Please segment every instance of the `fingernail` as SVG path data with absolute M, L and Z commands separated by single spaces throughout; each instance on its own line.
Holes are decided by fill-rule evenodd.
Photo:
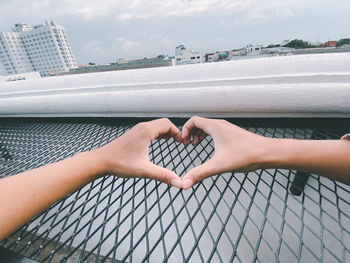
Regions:
M 185 190 L 186 189 L 190 188 L 193 184 L 192 180 L 188 179 L 182 182 L 182 186 Z
M 181 188 L 182 184 L 181 185 L 181 180 L 179 179 L 174 179 L 171 181 L 171 185 L 178 188 Z

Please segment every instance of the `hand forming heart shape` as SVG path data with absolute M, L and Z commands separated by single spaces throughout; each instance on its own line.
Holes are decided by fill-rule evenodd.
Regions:
M 254 164 L 262 154 L 262 149 L 265 147 L 260 147 L 268 138 L 263 137 L 247 131 L 224 120 L 210 119 L 198 117 L 193 117 L 184 124 L 182 134 L 175 125 L 170 120 L 165 118 L 137 124 L 131 130 L 115 140 L 97 150 L 105 156 L 105 166 L 108 173 L 116 174 L 122 177 L 137 177 L 154 179 L 181 188 L 187 189 L 202 180 L 210 176 L 221 173 L 231 171 L 251 171 L 258 167 Z M 215 148 L 215 153 L 212 159 L 190 170 L 182 179 L 174 172 L 154 164 L 149 160 L 148 151 L 150 142 L 155 139 L 166 139 L 173 138 L 178 142 L 182 142 L 187 146 L 193 138 L 193 144 L 196 145 L 208 135 L 213 136 Z

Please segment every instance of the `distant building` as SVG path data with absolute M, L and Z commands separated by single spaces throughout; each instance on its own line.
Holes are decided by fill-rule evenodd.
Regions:
M 256 56 L 260 55 L 261 49 L 262 49 L 262 45 L 255 45 L 249 44 L 244 47 L 244 51 L 245 50 L 247 56 Z
M 69 68 L 76 67 L 76 63 L 64 28 L 60 25 L 56 25 L 51 20 L 51 23 L 47 23 L 32 27 L 26 23 L 16 24 L 12 32 L 0 32 L 0 62 L 8 75 L 30 72 L 39 72 L 41 76 L 45 76 L 54 75 L 61 72 L 69 71 Z
M 119 58 L 117 61 L 118 64 L 124 64 L 126 62 L 124 58 Z
M 280 47 L 275 47 L 265 48 L 261 49 L 261 53 L 259 53 L 263 56 L 281 56 L 292 55 L 292 52 L 296 49 L 292 48 L 283 46 L 278 46 Z
M 329 41 L 325 42 L 322 46 L 323 48 L 326 47 L 336 47 L 336 45 L 337 41 Z
M 257 45 L 255 46 L 251 44 L 246 45 L 244 48 L 247 52 L 256 51 L 260 51 L 262 49 L 262 45 Z
M 184 55 L 182 54 L 186 51 L 186 47 L 182 44 L 178 46 L 175 48 L 175 57 L 178 56 Z
M 96 64 L 84 66 L 80 66 L 70 69 L 69 72 L 59 74 L 61 75 L 85 73 L 98 72 L 108 71 L 123 70 L 158 67 L 173 66 L 174 62 L 173 57 L 163 56 L 165 55 L 159 55 L 158 57 L 152 58 L 148 58 L 133 60 L 128 61 L 123 59 L 118 59 L 116 63 L 103 64 L 97 65 Z
M 187 49 L 184 45 L 180 45 L 175 48 L 175 61 L 176 65 L 193 64 L 199 63 L 203 63 L 204 62 L 204 58 L 203 54 L 199 52 L 195 52 L 191 49 Z
M 203 56 L 204 58 L 204 62 L 215 62 L 224 61 L 228 61 L 230 57 L 230 52 L 228 51 L 216 51 L 218 52 L 204 53 Z

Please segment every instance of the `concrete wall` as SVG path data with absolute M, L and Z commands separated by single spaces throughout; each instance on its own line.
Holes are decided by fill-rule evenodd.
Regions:
M 54 77 L 0 84 L 0 117 L 13 116 L 41 116 L 45 117 L 66 116 L 104 116 L 127 117 L 189 117 L 193 115 L 216 117 L 350 117 L 350 53 L 333 53 L 323 54 L 260 58 L 254 59 L 182 66 L 107 72 Z

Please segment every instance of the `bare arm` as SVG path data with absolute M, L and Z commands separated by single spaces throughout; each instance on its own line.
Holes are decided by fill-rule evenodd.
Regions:
M 350 142 L 343 140 L 304 140 L 282 139 L 269 139 L 271 140 L 267 148 L 268 152 L 267 157 L 262 164 L 262 168 L 281 168 L 290 169 L 313 173 L 333 179 L 339 180 L 345 182 L 350 182 Z
M 125 134 L 108 144 L 94 151 L 82 153 L 65 160 L 9 177 L 0 180 L 0 241 L 30 219 L 57 201 L 88 183 L 106 174 L 114 174 L 121 177 L 138 177 L 155 179 L 173 185 L 177 187 L 181 187 L 181 180 L 175 173 L 150 162 L 148 156 L 148 148 L 150 143 L 153 139 L 160 138 L 168 139 L 172 137 L 178 141 L 182 141 L 180 131 L 167 119 L 161 119 L 138 124 Z
M 192 137 L 194 145 L 209 135 L 213 136 L 215 147 L 215 153 L 212 159 L 205 163 L 189 171 L 182 179 L 183 188 L 188 189 L 194 184 L 210 176 L 220 173 L 232 171 L 245 172 L 263 168 L 281 168 L 297 170 L 314 173 L 323 176 L 348 182 L 350 182 L 350 141 L 344 140 L 305 140 L 283 139 L 274 139 L 256 135 L 226 121 L 222 120 L 209 119 L 198 117 L 193 117 L 183 126 L 182 136 L 185 144 L 189 144 Z

